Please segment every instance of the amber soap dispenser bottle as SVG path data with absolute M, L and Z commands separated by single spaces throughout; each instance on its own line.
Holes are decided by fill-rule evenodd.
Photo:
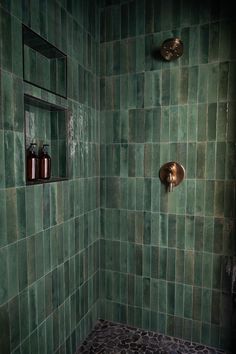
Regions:
M 42 148 L 41 152 L 39 156 L 39 178 L 42 179 L 49 179 L 51 176 L 51 158 L 48 153 L 49 144 L 44 144 Z
M 36 152 L 36 148 L 37 144 L 35 143 L 31 143 L 28 149 L 27 154 L 27 180 L 30 181 L 34 181 L 38 179 L 38 156 Z

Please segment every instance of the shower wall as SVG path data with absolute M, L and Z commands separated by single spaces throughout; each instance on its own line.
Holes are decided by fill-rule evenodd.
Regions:
M 0 1 L 0 199 L 0 352 L 5 354 L 10 353 L 32 354 L 41 353 L 74 353 L 76 346 L 89 332 L 98 316 L 99 278 L 100 194 L 99 165 L 99 92 L 98 66 L 99 60 L 99 23 L 97 3 L 90 1 L 33 1 Z M 70 129 L 70 180 L 54 183 L 26 186 L 25 175 L 24 117 L 22 58 L 22 22 L 58 48 L 68 56 L 68 105 L 72 113 Z M 41 129 L 45 118 L 38 113 L 37 128 Z M 49 82 L 51 77 L 44 77 L 45 81 Z M 44 93 L 44 98 L 51 96 Z
M 220 1 L 178 1 L 174 0 L 150 1 L 104 1 L 100 19 L 100 44 L 101 165 L 101 317 L 226 349 L 231 346 L 231 301 L 229 280 L 225 272 L 225 259 L 234 253 L 233 244 L 235 213 L 235 162 L 236 108 L 235 63 L 236 53 L 234 43 L 236 25 L 228 2 Z M 159 167 L 169 161 L 177 161 L 186 168 L 186 180 L 171 193 L 167 193 L 159 178 Z M 164 40 L 171 37 L 180 37 L 184 45 L 184 55 L 176 61 L 168 62 L 152 56 L 153 51 L 161 45 Z

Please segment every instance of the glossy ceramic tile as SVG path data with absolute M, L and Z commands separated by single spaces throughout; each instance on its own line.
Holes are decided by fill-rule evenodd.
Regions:
M 13 1 L 1 1 L 0 8 L 0 145 L 0 261 L 0 326 L 2 330 L 0 337 L 0 352 L 9 353 L 74 353 L 77 346 L 87 335 L 98 317 L 99 281 L 100 195 L 99 188 L 99 82 L 98 78 L 99 18 L 95 14 L 98 4 L 71 1 L 35 2 L 30 5 L 27 0 L 20 3 Z M 69 169 L 70 181 L 33 186 L 26 186 L 25 175 L 25 132 L 27 141 L 37 139 L 49 142 L 54 162 L 53 175 L 67 175 L 66 158 L 70 160 Z M 22 22 L 68 56 L 68 79 L 66 83 L 64 67 L 59 59 L 50 66 L 46 57 L 22 46 Z M 24 103 L 24 93 L 47 102 L 50 110 L 53 104 L 70 110 L 70 156 L 67 151 L 66 138 L 67 130 L 65 112 L 46 111 L 41 107 L 29 105 L 28 101 Z M 26 79 L 62 95 L 66 94 L 64 85 L 68 84 L 68 100 L 29 84 L 23 83 L 23 54 L 25 59 L 25 70 Z M 28 114 L 27 128 L 24 119 L 24 111 Z
M 230 111 L 234 112 L 233 97 L 229 94 L 230 68 L 235 57 L 230 42 L 234 20 L 227 5 L 222 3 L 217 5 L 210 2 L 204 5 L 185 1 L 141 1 L 104 1 L 101 14 L 100 51 L 101 97 L 101 166 L 101 261 L 104 303 L 101 317 L 183 338 L 226 349 L 230 347 L 230 288 L 226 284 L 229 280 L 225 272 L 225 261 L 231 253 L 227 245 L 231 243 L 234 227 L 235 194 L 234 171 L 230 168 L 235 165 L 235 155 L 233 151 L 234 129 Z M 169 161 L 178 161 L 185 167 L 186 175 L 182 184 L 171 193 L 167 194 L 159 179 L 159 170 L 162 164 Z M 184 54 L 178 61 L 166 62 L 156 54 L 164 39 L 177 36 L 184 42 Z M 113 31 L 114 16 L 121 16 L 120 29 Z M 120 94 L 117 98 L 114 81 L 120 85 Z M 116 282 L 120 280 L 120 293 L 116 293 Z M 222 307 L 227 302 L 229 306 Z

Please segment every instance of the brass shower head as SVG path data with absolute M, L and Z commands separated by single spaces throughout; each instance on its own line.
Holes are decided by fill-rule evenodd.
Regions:
M 177 59 L 182 56 L 183 52 L 183 42 L 178 38 L 170 38 L 166 40 L 165 40 L 162 45 L 160 49 L 160 52 L 162 56 L 165 60 L 169 61 Z

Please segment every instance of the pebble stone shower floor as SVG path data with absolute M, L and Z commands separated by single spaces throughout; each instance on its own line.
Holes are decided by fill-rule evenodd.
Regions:
M 181 354 L 188 353 L 225 354 L 225 352 L 221 350 L 183 340 L 149 331 L 147 331 L 125 325 L 103 320 L 99 320 L 90 334 L 77 351 L 76 354 L 82 353 L 111 354 L 127 354 L 136 353 L 155 354 Z

